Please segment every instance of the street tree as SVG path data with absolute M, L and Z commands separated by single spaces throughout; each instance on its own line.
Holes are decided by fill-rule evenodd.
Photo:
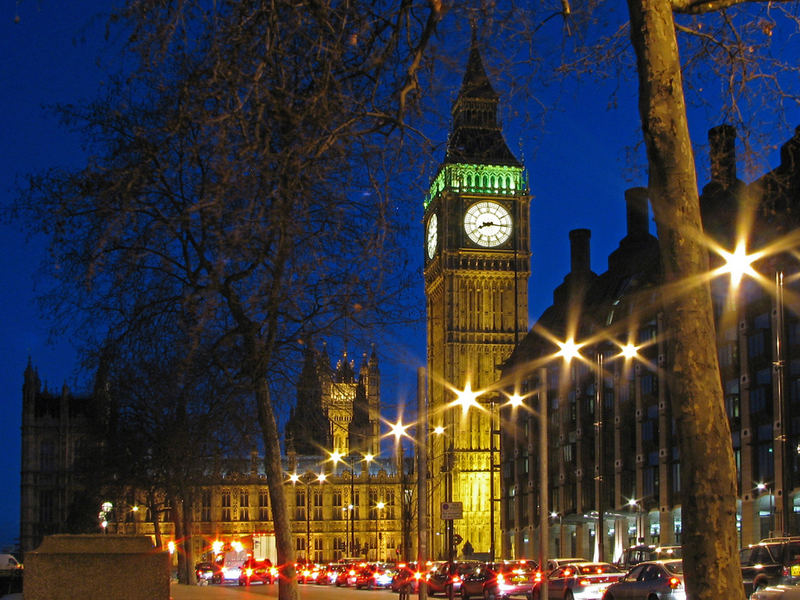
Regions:
M 407 222 L 404 200 L 386 180 L 416 162 L 399 141 L 404 110 L 413 102 L 421 52 L 440 15 L 438 3 L 245 2 L 164 2 L 130 1 L 117 15 L 136 62 L 125 59 L 125 71 L 109 78 L 104 93 L 84 106 L 61 106 L 59 111 L 66 124 L 82 130 L 90 159 L 78 170 L 53 169 L 32 177 L 18 199 L 25 224 L 48 237 L 54 287 L 50 309 L 65 321 L 83 316 L 84 331 L 99 340 L 180 315 L 183 337 L 201 341 L 250 396 L 249 413 L 258 419 L 276 535 L 278 560 L 286 566 L 287 580 L 281 579 L 279 598 L 297 598 L 289 517 L 285 500 L 274 392 L 288 376 L 286 366 L 295 362 L 298 339 L 407 319 L 407 259 L 395 239 Z
M 88 489 L 97 489 L 115 499 L 118 519 L 124 511 L 140 506 L 147 509 L 154 530 L 157 547 L 163 548 L 161 525 L 164 516 L 168 515 L 173 525 L 177 547 L 179 581 L 193 583 L 194 547 L 192 540 L 192 516 L 202 488 L 216 482 L 225 464 L 246 455 L 252 448 L 256 430 L 240 408 L 246 396 L 211 354 L 195 346 L 196 340 L 183 336 L 181 322 L 176 319 L 146 331 L 128 332 L 120 339 L 107 342 L 97 357 L 97 382 L 94 399 L 101 407 L 108 427 L 97 436 L 103 441 L 101 457 L 93 456 L 98 484 Z

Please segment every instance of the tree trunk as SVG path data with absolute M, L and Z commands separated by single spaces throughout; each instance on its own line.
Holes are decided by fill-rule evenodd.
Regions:
M 187 560 L 182 547 L 185 543 L 184 514 L 184 506 L 182 501 L 177 495 L 173 494 L 170 497 L 170 505 L 173 507 L 171 513 L 175 535 L 174 535 L 177 553 L 177 574 L 179 583 L 186 584 L 190 583 L 186 571 Z
M 265 470 L 272 508 L 273 524 L 275 528 L 278 564 L 281 570 L 277 597 L 281 600 L 298 600 L 299 594 L 294 568 L 292 538 L 288 510 L 284 492 L 284 475 L 281 462 L 280 439 L 271 402 L 269 389 L 266 381 L 262 378 L 254 382 L 259 421 L 262 432 L 265 450 Z
M 191 491 L 184 495 L 183 504 L 183 535 L 181 539 L 181 543 L 182 553 L 185 557 L 185 581 L 190 585 L 196 584 L 196 575 L 194 570 L 195 560 L 193 545 L 193 527 L 194 493 Z
M 703 239 L 694 159 L 688 130 L 675 28 L 670 3 L 664 0 L 628 0 L 631 23 L 631 38 L 636 53 L 639 81 L 639 108 L 649 164 L 649 191 L 657 226 L 663 266 L 668 289 L 677 290 L 677 295 L 668 294 L 665 303 L 665 328 L 669 335 L 668 386 L 678 430 L 681 466 L 682 539 L 687 597 L 697 600 L 745 599 L 737 551 L 736 511 L 737 481 L 729 425 L 724 407 L 717 357 L 711 299 L 708 284 L 703 278 L 708 272 L 708 254 Z

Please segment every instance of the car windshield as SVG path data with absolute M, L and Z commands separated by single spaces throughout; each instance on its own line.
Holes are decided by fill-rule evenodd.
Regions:
M 664 567 L 668 570 L 673 574 L 683 575 L 683 568 L 682 561 L 672 561 L 664 563 Z

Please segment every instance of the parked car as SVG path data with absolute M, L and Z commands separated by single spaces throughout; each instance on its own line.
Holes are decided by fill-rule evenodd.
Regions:
M 338 587 L 348 587 L 355 586 L 356 579 L 360 568 L 360 565 L 351 564 L 339 572 L 335 581 L 335 585 Z
M 484 592 L 484 586 L 489 579 L 495 577 L 499 566 L 495 563 L 485 563 L 476 566 L 470 571 L 462 576 L 460 587 L 460 595 L 463 600 L 468 600 L 471 598 L 483 598 Z
M 240 586 L 249 585 L 253 583 L 270 584 L 274 583 L 275 579 L 275 573 L 271 561 L 267 560 L 263 561 L 258 561 L 251 557 L 246 560 L 241 569 L 238 582 Z
M 800 600 L 800 585 L 792 585 L 778 584 L 780 585 L 766 587 L 755 592 L 750 596 L 750 600 Z
M 768 538 L 740 550 L 740 561 L 746 596 L 753 592 L 781 582 L 781 578 L 789 575 L 790 566 L 800 554 L 800 537 L 783 537 L 779 538 Z
M 496 563 L 491 568 L 493 574 L 488 577 L 484 584 L 483 596 L 485 600 L 495 600 L 513 598 L 531 598 L 533 585 L 538 573 L 536 562 L 522 561 L 507 561 L 500 563 Z
M 393 576 L 397 573 L 388 563 L 372 563 L 362 567 L 358 572 L 354 586 L 357 589 L 390 588 Z
M 347 567 L 347 565 L 340 563 L 330 563 L 325 566 L 316 581 L 317 584 L 322 585 L 333 585 L 336 583 L 336 579 L 339 573 Z
M 598 563 L 586 562 L 566 565 L 558 568 L 549 574 L 545 580 L 547 585 L 549 598 L 571 600 L 601 600 L 605 591 L 610 585 L 623 577 L 625 573 L 616 566 L 609 563 Z M 534 583 L 532 596 L 533 600 L 537 600 L 540 596 L 543 583 L 540 579 Z
M 481 564 L 480 561 L 446 561 L 444 562 L 435 564 L 428 572 L 426 576 L 428 595 L 433 596 L 440 594 L 450 597 L 451 591 L 451 587 L 453 596 L 459 595 L 460 590 L 461 578 L 475 567 Z
M 632 568 L 629 572 L 616 582 L 610 585 L 603 596 L 603 600 L 621 600 L 637 598 L 648 599 L 654 596 L 660 600 L 686 600 L 683 572 L 682 559 L 675 560 L 642 562 Z
M 200 562 L 195 564 L 195 573 L 198 584 L 218 583 L 221 579 L 220 569 L 214 562 Z
M 402 589 L 406 589 L 410 593 L 418 593 L 420 579 L 424 577 L 424 573 L 418 570 L 416 561 L 408 563 L 401 563 L 397 565 L 397 569 L 390 586 L 392 592 L 399 593 Z

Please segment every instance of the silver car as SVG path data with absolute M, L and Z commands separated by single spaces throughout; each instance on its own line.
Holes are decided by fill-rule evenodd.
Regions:
M 771 586 L 756 591 L 750 596 L 750 600 L 800 600 L 800 587 L 793 585 L 789 585 L 779 584 L 781 585 Z
M 661 600 L 686 600 L 683 572 L 682 560 L 665 560 L 663 561 L 650 561 L 641 563 L 632 568 L 624 577 L 609 586 L 603 596 L 603 600 L 647 600 L 653 596 Z
M 625 573 L 616 566 L 608 563 L 583 562 L 560 567 L 551 572 L 547 577 L 548 598 L 560 600 L 600 600 L 609 586 L 623 577 Z M 533 587 L 532 599 L 538 600 L 541 594 L 540 590 L 541 582 L 536 582 Z

